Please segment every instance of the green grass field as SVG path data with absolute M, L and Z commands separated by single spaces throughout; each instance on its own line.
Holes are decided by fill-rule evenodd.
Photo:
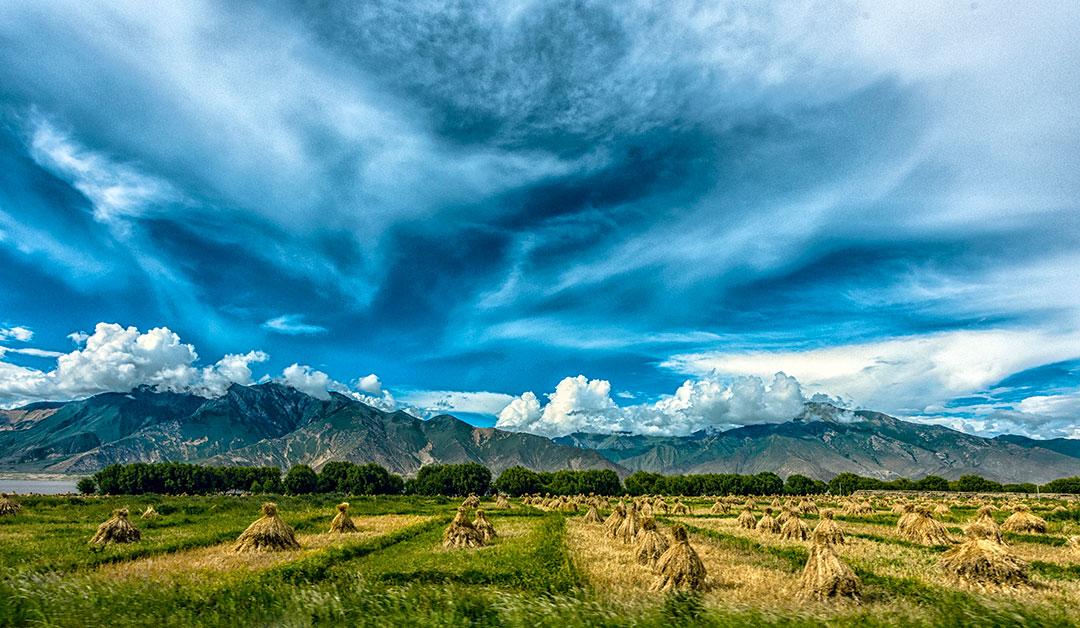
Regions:
M 808 625 L 1080 625 L 1080 553 L 1064 546 L 1069 535 L 1080 533 L 1080 523 L 1070 515 L 1047 518 L 1052 526 L 1046 535 L 1014 535 L 1009 546 L 1031 563 L 1034 586 L 1017 589 L 983 589 L 956 585 L 934 569 L 942 548 L 916 546 L 894 537 L 895 515 L 884 512 L 862 517 L 838 517 L 851 541 L 839 551 L 864 583 L 860 602 L 802 602 L 795 588 L 806 554 L 806 545 L 736 528 L 733 514 L 709 516 L 710 501 L 692 501 L 693 515 L 661 518 L 663 526 L 679 521 L 691 530 L 691 541 L 709 568 L 710 590 L 699 595 L 672 595 L 649 592 L 652 575 L 632 561 L 629 548 L 581 521 L 581 516 L 540 510 L 515 503 L 513 510 L 496 510 L 490 502 L 483 504 L 500 536 L 490 546 L 476 550 L 443 550 L 442 533 L 458 501 L 413 497 L 351 498 L 351 513 L 361 531 L 354 535 L 325 535 L 337 497 L 275 497 L 284 519 L 299 533 L 302 549 L 278 554 L 236 555 L 229 551 L 233 540 L 258 514 L 262 497 L 138 497 L 108 498 L 25 497 L 21 514 L 0 518 L 0 625 L 88 626 L 109 625 L 195 626 L 199 625 L 530 626 Z M 141 542 L 94 551 L 86 544 L 99 523 L 118 507 L 128 506 L 142 534 Z M 974 511 L 956 508 L 942 519 L 957 530 Z M 162 517 L 144 522 L 137 514 L 152 504 Z

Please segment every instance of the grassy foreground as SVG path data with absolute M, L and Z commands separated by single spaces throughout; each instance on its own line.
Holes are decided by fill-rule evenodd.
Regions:
M 806 555 L 806 546 L 735 527 L 733 515 L 709 515 L 707 501 L 691 502 L 693 515 L 661 519 L 661 524 L 683 522 L 709 571 L 711 590 L 699 595 L 668 595 L 649 592 L 652 575 L 634 562 L 629 548 L 573 515 L 536 509 L 515 502 L 512 510 L 496 510 L 490 501 L 483 505 L 499 535 L 493 545 L 477 550 L 443 550 L 440 538 L 458 502 L 440 498 L 388 497 L 349 499 L 358 534 L 340 536 L 325 535 L 337 498 L 326 496 L 276 498 L 283 517 L 299 533 L 302 549 L 278 554 L 235 555 L 230 543 L 258 514 L 261 497 L 137 497 L 110 498 L 22 497 L 22 513 L 0 519 L 0 625 L 90 626 L 111 625 L 195 626 L 205 625 L 522 626 L 819 625 L 991 625 L 1080 626 L 1080 557 L 1061 547 L 1066 535 L 1077 533 L 1080 523 L 1066 519 L 1054 521 L 1048 534 L 1009 541 L 1033 566 L 1034 586 L 1020 590 L 984 590 L 955 585 L 933 569 L 941 549 L 909 545 L 893 537 L 894 516 L 883 513 L 841 521 L 852 540 L 841 552 L 865 584 L 860 602 L 803 602 L 797 594 L 798 577 Z M 86 542 L 113 508 L 128 506 L 142 534 L 141 542 L 92 551 Z M 949 526 L 965 521 L 971 513 L 956 508 L 945 520 Z M 152 504 L 162 517 L 144 522 L 137 514 Z

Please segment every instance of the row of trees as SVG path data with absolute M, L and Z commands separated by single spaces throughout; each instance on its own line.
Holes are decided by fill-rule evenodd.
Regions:
M 421 466 L 415 478 L 406 480 L 375 463 L 361 464 L 333 460 L 318 472 L 306 465 L 293 466 L 283 477 L 278 467 L 215 467 L 182 463 L 141 463 L 111 465 L 79 483 L 80 492 L 111 494 L 207 494 L 233 490 L 266 493 L 310 494 L 325 493 L 360 495 L 405 494 L 460 496 L 496 491 L 515 496 L 534 493 L 618 495 L 622 494 L 707 495 L 837 494 L 848 495 L 859 490 L 901 490 L 973 492 L 1080 493 L 1080 477 L 1058 479 L 1041 486 L 1033 484 L 1003 484 L 970 474 L 951 481 L 934 475 L 917 480 L 901 479 L 885 481 L 849 473 L 839 474 L 827 483 L 794 473 L 785 480 L 770 472 L 751 475 L 723 474 L 666 475 L 637 471 L 622 482 L 613 470 L 563 470 L 555 472 L 536 472 L 517 465 L 504 471 L 493 481 L 489 468 L 475 463 Z

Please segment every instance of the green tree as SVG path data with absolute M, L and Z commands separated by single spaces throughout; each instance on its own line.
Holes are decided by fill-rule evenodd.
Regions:
M 92 477 L 83 477 L 77 482 L 76 487 L 81 494 L 87 495 L 94 494 L 97 490 L 97 486 Z
M 644 471 L 637 471 L 626 478 L 625 483 L 626 492 L 635 496 L 660 493 L 662 484 L 665 478 L 660 474 L 652 473 Z
M 988 480 L 977 475 L 970 474 L 961 476 L 958 480 L 950 484 L 952 490 L 963 492 L 997 492 L 1001 491 L 1003 487 L 1000 483 Z
M 816 488 L 814 480 L 806 476 L 798 474 L 792 474 L 784 481 L 784 493 L 794 495 L 806 495 L 814 493 Z
M 916 490 L 929 491 L 947 491 L 951 490 L 948 480 L 942 477 L 933 475 L 929 475 L 913 483 Z
M 294 495 L 307 494 L 316 492 L 318 488 L 318 476 L 314 470 L 309 466 L 305 465 L 294 465 L 287 473 L 284 479 L 284 487 L 287 493 Z
M 1080 477 L 1069 477 L 1054 480 L 1042 486 L 1041 489 L 1043 492 L 1056 493 L 1065 493 L 1080 494 Z
M 521 466 L 513 466 L 503 471 L 495 481 L 493 487 L 498 491 L 515 497 L 541 491 L 542 486 L 539 474 Z
M 325 464 L 318 474 L 318 492 L 323 493 L 345 493 L 349 491 L 347 484 L 348 474 L 356 465 L 350 462 L 344 461 L 332 461 Z

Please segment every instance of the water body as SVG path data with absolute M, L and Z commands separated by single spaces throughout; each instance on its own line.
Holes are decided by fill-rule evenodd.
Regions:
M 12 479 L 0 478 L 0 493 L 15 494 L 47 494 L 51 495 L 77 492 L 76 485 L 77 479 Z

